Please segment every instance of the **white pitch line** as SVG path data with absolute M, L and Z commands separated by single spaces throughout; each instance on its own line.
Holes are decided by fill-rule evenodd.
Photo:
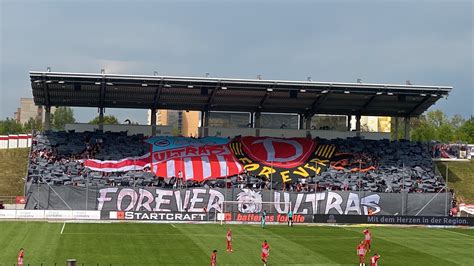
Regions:
M 60 235 L 61 234 L 62 235 L 65 228 L 66 222 L 64 222 L 62 227 Z
M 474 237 L 473 235 L 470 235 L 461 233 L 454 231 L 444 229 L 444 231 L 446 231 L 450 233 L 455 233 L 453 234 L 461 235 L 467 237 L 472 237 L 470 238 Z
M 176 228 L 176 227 L 173 223 L 169 224 L 174 228 Z

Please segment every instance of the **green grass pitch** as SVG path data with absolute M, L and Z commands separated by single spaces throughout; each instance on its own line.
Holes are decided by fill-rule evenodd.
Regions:
M 263 265 L 260 261 L 260 249 L 262 241 L 267 240 L 271 248 L 269 265 L 358 265 L 355 247 L 363 236 L 361 227 L 332 227 L 296 225 L 292 228 L 280 225 L 269 225 L 265 230 L 256 225 L 181 224 L 121 223 L 66 223 L 63 229 L 63 223 L 31 222 L 0 222 L 0 265 L 14 265 L 19 247 L 25 247 L 25 265 L 65 265 L 66 259 L 76 258 L 79 266 L 84 265 L 209 265 L 209 257 L 213 249 L 218 249 L 218 265 Z M 371 227 L 373 239 L 371 256 L 375 251 L 382 255 L 378 265 L 474 265 L 474 229 L 453 229 L 406 227 Z M 233 231 L 233 253 L 226 253 L 225 248 L 225 232 L 230 227 Z

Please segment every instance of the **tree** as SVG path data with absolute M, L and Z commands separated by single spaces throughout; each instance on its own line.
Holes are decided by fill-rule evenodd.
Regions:
M 437 129 L 436 136 L 437 134 L 436 140 L 438 140 L 445 143 L 448 143 L 454 140 L 454 134 L 453 126 L 449 123 L 445 123 L 438 127 Z
M 451 118 L 450 123 L 453 127 L 455 129 L 457 129 L 462 126 L 465 122 L 466 121 L 461 115 L 457 114 Z
M 41 120 L 42 119 L 37 119 L 31 118 L 24 124 L 23 128 L 25 133 L 29 133 L 33 131 L 33 130 L 37 131 L 41 131 L 43 130 L 43 126 Z
M 419 123 L 414 124 L 417 126 L 411 131 L 411 136 L 412 140 L 416 141 L 420 141 L 424 142 L 432 140 L 436 140 L 437 134 L 437 130 L 435 126 L 427 121 L 425 118 L 420 118 L 418 122 Z
M 111 115 L 107 115 L 103 117 L 103 124 L 119 124 L 118 120 L 115 116 Z M 96 116 L 93 120 L 89 121 L 89 124 L 99 124 L 99 121 L 100 117 L 98 116 Z
M 472 144 L 474 143 L 474 116 L 471 116 L 471 118 L 467 120 L 457 129 L 455 134 L 458 139 L 458 140 Z
M 55 111 L 53 115 L 53 128 L 57 129 L 58 130 L 64 130 L 66 124 L 71 123 L 75 123 L 76 121 L 74 117 L 74 113 L 71 107 L 58 107 Z
M 23 133 L 24 131 L 23 126 L 18 122 L 14 119 L 8 118 L 5 120 L 1 120 L 0 123 L 0 135 L 15 134 Z
M 431 124 L 436 127 L 439 127 L 446 123 L 450 122 L 449 121 L 446 115 L 440 110 L 435 110 L 427 112 L 426 119 L 427 117 L 427 122 Z

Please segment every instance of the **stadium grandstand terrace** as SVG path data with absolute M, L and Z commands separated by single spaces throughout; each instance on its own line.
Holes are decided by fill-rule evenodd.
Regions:
M 45 131 L 34 135 L 28 174 L 28 209 L 79 209 L 107 211 L 151 211 L 155 210 L 205 212 L 253 213 L 264 209 L 270 213 L 284 213 L 290 204 L 296 213 L 313 214 L 337 214 L 446 215 L 450 207 L 452 195 L 446 191 L 445 182 L 435 170 L 428 145 L 408 141 L 410 117 L 418 116 L 438 100 L 450 92 L 452 87 L 408 85 L 299 81 L 159 76 L 68 73 L 49 72 L 30 72 L 31 83 L 35 104 L 46 106 Z M 50 106 L 97 107 L 102 121 L 105 108 L 125 108 L 150 109 L 152 118 L 149 130 L 139 134 L 129 132 L 125 126 L 108 133 L 100 123 L 96 131 L 89 132 L 79 127 L 74 130 L 58 132 L 50 130 Z M 156 109 L 201 111 L 201 125 L 198 137 L 163 136 L 156 122 Z M 389 135 L 361 132 L 360 120 L 363 115 L 395 116 L 395 131 L 398 136 L 398 116 L 404 119 L 405 140 L 388 140 Z M 348 131 L 316 130 L 310 119 L 316 114 L 331 114 L 356 116 L 356 131 Z M 250 122 L 246 128 L 215 129 L 208 123 L 213 111 L 248 112 Z M 298 129 L 270 129 L 261 127 L 261 113 L 290 113 L 299 115 Z

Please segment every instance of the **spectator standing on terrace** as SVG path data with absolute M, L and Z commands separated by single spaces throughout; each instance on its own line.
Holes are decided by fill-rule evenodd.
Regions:
M 266 219 L 267 214 L 265 210 L 263 210 L 263 212 L 261 214 L 261 226 L 264 230 L 265 227 Z
M 213 250 L 213 252 L 211 254 L 211 266 L 217 266 L 217 250 Z
M 24 249 L 22 248 L 20 248 L 18 256 L 17 261 L 18 266 L 23 266 L 24 253 Z

